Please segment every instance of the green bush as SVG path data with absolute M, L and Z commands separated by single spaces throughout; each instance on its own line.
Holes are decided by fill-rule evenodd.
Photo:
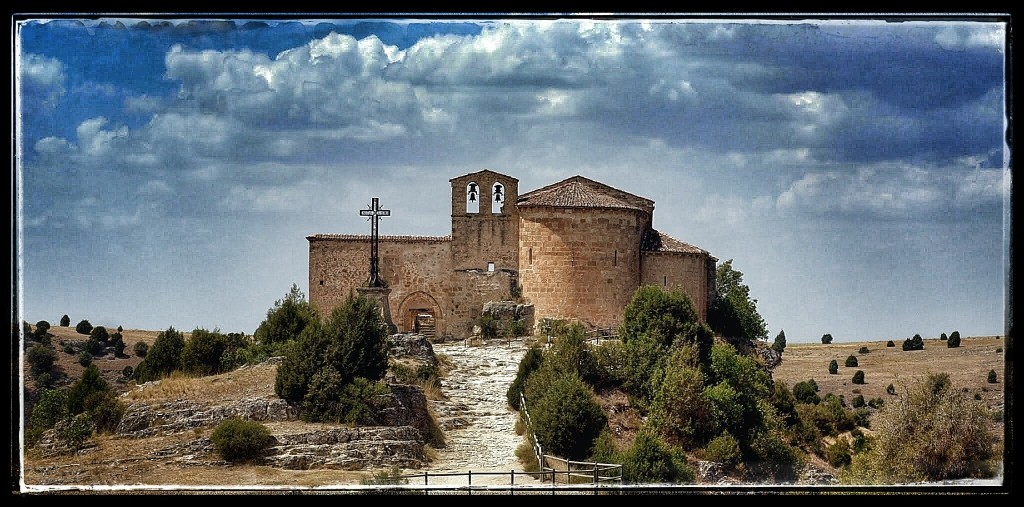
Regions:
M 66 314 L 61 317 L 60 322 L 60 326 L 63 327 L 69 327 L 70 323 L 70 319 L 68 315 Z
M 130 365 L 128 365 L 123 368 L 121 373 L 124 378 L 131 378 L 133 374 L 134 370 L 134 368 Z
M 34 340 L 41 343 L 49 341 L 49 337 L 48 332 L 51 326 L 47 321 L 41 320 L 36 323 L 35 329 L 33 335 Z
M 626 346 L 619 340 L 604 342 L 590 349 L 596 362 L 595 388 L 622 386 L 626 379 Z
M 211 331 L 197 327 L 191 334 L 190 338 L 186 341 L 181 353 L 181 366 L 183 371 L 191 375 L 198 376 L 212 375 L 222 372 L 222 358 L 228 347 L 227 337 L 217 330 Z
M 59 421 L 54 427 L 54 433 L 55 439 L 63 445 L 68 451 L 73 453 L 82 448 L 92 435 L 94 427 L 92 422 L 88 414 L 81 413 L 72 417 Z
M 105 344 L 96 338 L 91 336 L 86 342 L 85 345 L 85 350 L 94 356 L 101 356 L 105 354 Z
M 858 360 L 855 356 L 851 355 L 845 360 L 845 366 L 848 367 L 857 367 L 858 365 Z
M 821 341 L 822 344 L 831 344 L 833 340 L 833 339 L 832 335 L 828 333 L 827 333 L 822 336 Z
M 117 333 L 121 333 L 123 332 L 123 328 L 120 324 L 117 328 Z
M 476 325 L 480 327 L 480 333 L 483 338 L 488 339 L 492 339 L 497 337 L 499 332 L 499 321 L 493 316 L 489 314 L 483 314 L 476 320 Z
M 987 377 L 987 382 L 989 383 L 993 383 L 993 384 L 998 382 L 997 375 L 997 374 L 993 368 L 988 374 Z
M 587 346 L 585 329 L 581 324 L 575 323 L 559 333 L 547 355 L 547 361 L 553 361 L 557 363 L 555 367 L 564 371 L 573 371 L 583 380 L 592 385 L 596 384 L 601 375 L 596 359 Z
M 88 414 L 95 427 L 97 433 L 114 433 L 118 426 L 126 409 L 124 403 L 120 401 L 112 391 L 108 389 L 91 393 L 84 399 L 83 406 L 84 411 Z
M 792 392 L 784 382 L 780 380 L 775 380 L 773 388 L 773 393 L 770 401 L 779 416 L 783 418 L 785 425 L 790 426 L 797 424 L 799 421 L 799 417 L 796 411 L 796 405 L 797 401 Z
M 872 408 L 878 409 L 884 406 L 885 401 L 881 398 L 873 398 L 868 401 L 868 406 Z
M 762 425 L 762 410 L 758 402 L 771 398 L 773 390 L 770 378 L 759 358 L 739 354 L 733 346 L 723 343 L 716 343 L 712 350 L 711 374 L 709 378 L 718 386 L 725 382 L 735 393 L 735 397 L 724 404 L 715 404 L 716 409 L 726 413 L 738 413 L 740 417 L 736 423 L 723 428 L 738 438 L 744 446 L 747 442 L 746 438 L 755 430 Z
M 518 318 L 511 321 L 506 331 L 509 338 L 517 338 L 522 336 L 526 336 L 529 334 L 526 328 L 524 320 L 520 318 Z
M 750 297 L 749 287 L 743 283 L 743 273 L 732 268 L 732 258 L 717 267 L 716 272 L 715 286 L 716 294 L 708 311 L 707 322 L 716 333 L 726 337 L 750 340 L 767 340 L 768 332 L 765 322 L 758 312 L 756 306 L 756 299 Z
M 893 384 L 889 384 L 886 388 L 886 390 L 887 394 L 891 395 L 895 395 L 897 393 Z
M 860 394 L 857 394 L 859 395 L 855 396 L 852 402 L 852 407 L 857 408 L 863 407 L 866 405 L 864 396 Z
M 772 345 L 772 349 L 782 355 L 786 345 L 786 338 L 784 332 L 784 330 L 780 330 L 780 333 L 776 336 L 775 340 Z
M 26 355 L 32 373 L 36 374 L 49 371 L 53 366 L 57 359 L 57 355 L 53 348 L 40 344 L 31 346 Z
M 326 367 L 312 377 L 309 388 L 301 403 L 301 418 L 308 422 L 332 422 L 362 425 L 374 425 L 379 423 L 377 412 L 374 407 L 374 399 L 389 392 L 386 384 L 358 377 L 347 383 L 342 382 L 339 374 L 335 369 Z
M 994 471 L 990 458 L 994 456 L 993 445 L 996 440 L 990 429 L 989 412 L 982 403 L 971 399 L 968 394 L 952 387 L 948 374 L 929 374 L 927 379 L 911 387 L 906 395 L 893 399 L 873 416 L 872 425 L 875 435 L 870 451 L 855 455 L 848 474 L 840 477 L 844 482 L 869 483 L 898 483 L 945 480 L 969 477 L 989 477 Z
M 697 321 L 697 314 L 690 297 L 680 290 L 666 291 L 654 285 L 644 285 L 637 289 L 624 311 L 623 320 L 619 333 L 623 341 L 627 343 L 641 334 L 648 334 L 656 330 L 659 336 L 666 341 L 662 345 L 668 345 L 677 336 L 687 331 L 690 324 Z
M 919 334 L 915 334 L 912 338 L 908 339 L 903 342 L 902 349 L 905 351 L 919 350 L 923 350 L 924 347 L 923 340 Z
M 260 324 L 254 334 L 255 343 L 265 345 L 271 345 L 286 342 L 298 338 L 306 327 L 318 320 L 314 310 L 296 284 L 293 284 L 288 294 L 282 299 L 275 301 L 274 306 L 268 310 L 266 319 Z
M 693 364 L 693 350 L 680 350 L 673 353 L 665 365 L 659 388 L 651 404 L 650 414 L 651 425 L 672 442 L 691 447 L 701 444 L 716 431 L 716 422 L 727 428 L 740 424 L 743 415 L 735 400 L 735 393 L 727 382 L 722 382 L 721 387 L 710 395 L 706 392 L 701 373 Z M 728 412 L 732 417 L 729 421 L 719 420 L 715 417 L 721 417 L 721 412 Z M 723 406 L 716 410 L 719 405 Z
M 895 342 L 894 344 L 893 340 L 888 340 L 886 344 L 886 347 L 895 347 Z
M 942 334 L 941 332 L 940 339 L 942 341 L 946 341 L 949 339 L 944 331 Z
M 66 353 L 67 354 L 74 354 L 76 353 L 76 349 L 69 343 L 68 344 L 64 344 L 62 347 L 62 351 Z
M 623 457 L 621 452 L 615 443 L 615 439 L 610 430 L 606 427 L 601 432 L 595 440 L 588 461 L 599 463 L 621 463 Z
M 77 414 L 86 410 L 86 400 L 92 394 L 111 390 L 109 384 L 104 380 L 95 364 L 90 364 L 83 372 L 82 376 L 70 389 L 68 393 L 68 410 L 70 414 Z
M 852 383 L 855 384 L 864 384 L 865 382 L 865 376 L 863 370 L 859 370 L 853 375 L 852 379 Z
M 834 359 L 830 361 L 828 368 L 829 374 L 833 375 L 838 374 L 838 364 L 837 360 Z
M 832 467 L 841 467 L 849 465 L 852 460 L 849 444 L 845 438 L 840 437 L 832 444 L 825 448 L 825 459 Z
M 172 326 L 159 334 L 143 360 L 136 368 L 134 374 L 137 381 L 142 382 L 157 380 L 181 368 L 181 357 L 185 344 L 184 336 Z
M 815 381 L 812 379 L 808 381 L 799 382 L 793 386 L 793 394 L 798 402 L 808 404 L 817 404 L 820 402 L 820 398 L 817 393 L 818 387 Z
M 725 432 L 710 441 L 705 449 L 705 456 L 708 460 L 725 464 L 728 468 L 734 468 L 740 461 L 742 457 L 739 443 L 733 436 Z
M 43 389 L 40 394 L 39 399 L 33 404 L 31 414 L 28 421 L 28 427 L 38 429 L 48 429 L 53 427 L 59 421 L 69 416 L 68 409 L 68 394 L 67 390 L 61 389 Z
M 853 453 L 858 453 L 866 451 L 870 448 L 870 441 L 859 428 L 856 428 L 850 432 L 853 439 L 851 447 Z
M 231 462 L 246 462 L 258 457 L 275 441 L 268 429 L 263 425 L 255 421 L 232 418 L 221 422 L 214 430 L 210 438 L 214 446 L 215 451 L 225 460 Z
M 82 319 L 76 326 L 76 332 L 79 334 L 88 335 L 92 332 L 93 327 L 89 321 Z
M 863 346 L 859 349 L 858 353 L 862 354 L 866 354 L 870 352 L 869 351 L 868 347 L 864 346 Z
M 752 458 L 744 463 L 753 478 L 769 478 L 778 483 L 793 482 L 796 478 L 797 471 L 801 466 L 801 459 L 796 449 L 789 445 L 778 431 L 765 428 L 756 432 L 751 441 Z
M 517 374 L 506 394 L 508 404 L 516 410 L 520 410 L 520 394 L 524 389 L 527 378 L 535 371 L 540 368 L 544 358 L 543 350 L 536 347 L 530 347 L 519 363 Z
M 119 332 L 118 332 L 111 335 L 110 344 L 114 347 L 115 357 L 122 357 L 125 349 L 126 345 L 123 339 L 123 335 Z
M 133 347 L 133 351 L 136 356 L 144 358 L 147 354 L 149 349 L 149 345 L 142 341 L 137 341 Z
M 93 355 L 88 351 L 82 351 L 78 356 L 77 360 L 80 365 L 84 367 L 87 367 L 91 365 L 93 361 Z
M 533 422 L 532 431 L 545 450 L 545 451 L 568 459 L 579 460 L 586 458 L 590 453 L 595 439 L 605 427 L 607 420 L 590 388 L 572 372 L 562 372 L 554 375 L 545 388 L 537 388 L 529 384 L 546 380 L 546 376 L 534 375 L 527 380 L 529 392 L 542 392 L 542 396 L 527 398 L 528 409 Z
M 107 330 L 104 326 L 96 326 L 89 332 L 90 339 L 93 339 L 99 342 L 105 346 L 108 342 L 110 340 L 110 336 Z
M 959 331 L 954 331 L 949 337 L 947 341 L 947 348 L 955 348 L 959 347 L 961 343 L 961 339 Z
M 373 472 L 370 477 L 365 477 L 360 480 L 360 485 L 371 485 L 375 486 L 392 485 L 408 484 L 408 479 L 402 476 L 401 469 L 395 466 L 390 469 Z
M 622 471 L 624 482 L 637 484 L 670 483 L 688 483 L 694 480 L 695 475 L 686 461 L 685 455 L 679 450 L 664 443 L 652 432 L 642 429 L 636 436 L 632 445 L 624 454 Z

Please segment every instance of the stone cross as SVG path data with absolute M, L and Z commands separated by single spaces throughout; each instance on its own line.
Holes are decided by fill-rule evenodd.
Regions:
M 378 222 L 380 217 L 385 217 L 390 216 L 390 210 L 379 208 L 379 198 L 374 197 L 371 204 L 368 209 L 360 211 L 360 215 L 370 217 L 368 220 L 371 222 L 371 245 L 370 268 L 370 276 L 366 286 L 370 287 L 383 287 L 383 283 L 380 277 L 379 272 L 378 241 Z

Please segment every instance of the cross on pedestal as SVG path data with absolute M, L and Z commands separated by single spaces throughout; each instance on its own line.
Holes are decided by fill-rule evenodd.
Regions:
M 359 211 L 361 216 L 367 216 L 372 225 L 371 228 L 371 245 L 370 268 L 370 275 L 367 284 L 368 287 L 383 287 L 384 285 L 380 277 L 379 272 L 378 241 L 378 223 L 380 217 L 390 216 L 390 210 L 382 209 L 379 206 L 379 199 L 374 197 L 371 204 L 368 209 Z

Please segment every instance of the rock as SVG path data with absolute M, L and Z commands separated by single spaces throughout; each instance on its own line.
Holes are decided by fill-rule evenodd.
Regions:
M 422 388 L 418 386 L 402 384 L 392 384 L 388 386 L 391 393 L 376 396 L 373 403 L 378 424 L 382 426 L 396 427 L 407 426 L 415 428 L 419 431 L 421 440 L 437 446 L 443 446 L 443 438 L 427 407 L 427 401 Z
M 399 360 L 410 358 L 434 368 L 438 365 L 438 361 L 431 344 L 425 335 L 408 333 L 406 334 L 393 334 L 388 337 L 389 351 L 388 353 L 390 358 Z
M 264 465 L 293 470 L 324 469 L 355 470 L 386 467 L 419 468 L 426 459 L 419 430 L 410 426 L 376 427 L 339 427 L 303 433 L 275 436 L 276 442 L 261 461 Z
M 498 324 L 498 334 L 503 335 L 513 321 L 517 320 L 521 320 L 527 333 L 534 328 L 534 306 L 531 304 L 518 304 L 512 301 L 492 301 L 484 304 L 482 312 L 482 315 L 488 315 L 494 318 Z M 478 335 L 476 328 L 474 328 L 474 335 Z
M 835 475 L 812 464 L 808 464 L 800 474 L 800 483 L 805 484 L 835 484 L 839 482 Z
M 725 477 L 724 469 L 724 465 L 721 463 L 711 461 L 697 460 L 698 468 L 698 483 L 715 483 Z
M 182 400 L 155 404 L 137 403 L 128 406 L 117 429 L 116 434 L 134 438 L 142 438 L 157 434 L 171 434 L 198 427 L 215 425 L 226 419 L 236 417 L 258 421 L 282 421 L 297 419 L 297 410 L 282 399 L 274 398 L 247 398 L 224 405 L 206 406 L 187 400 Z

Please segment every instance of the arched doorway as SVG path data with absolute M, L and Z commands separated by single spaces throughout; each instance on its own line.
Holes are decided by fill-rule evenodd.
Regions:
M 423 334 L 429 338 L 433 338 L 439 334 L 443 334 L 445 328 L 443 318 L 437 301 L 427 293 L 422 291 L 417 291 L 405 297 L 402 301 L 399 308 L 397 323 L 400 332 L 410 333 L 414 332 Z

